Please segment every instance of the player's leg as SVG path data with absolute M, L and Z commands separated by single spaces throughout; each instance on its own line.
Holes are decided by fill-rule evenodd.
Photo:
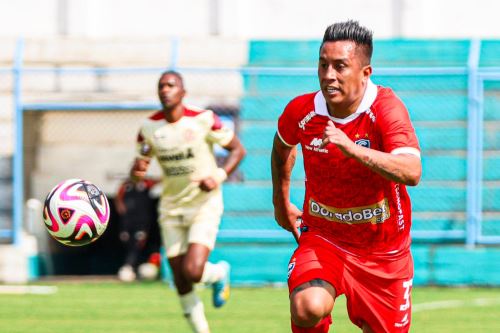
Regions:
M 120 268 L 118 272 L 118 277 L 121 281 L 126 282 L 133 282 L 136 278 L 136 267 L 134 267 L 135 261 L 135 255 L 134 251 L 135 243 L 133 238 L 133 234 L 134 230 L 131 222 L 126 213 L 125 215 L 121 216 L 121 221 L 119 237 L 124 247 L 125 253 L 125 259 L 123 264 Z
M 230 265 L 225 261 L 220 261 L 216 263 L 209 262 L 207 259 L 210 252 L 214 248 L 221 218 L 221 209 L 214 209 L 215 204 L 210 202 L 204 205 L 192 216 L 191 225 L 188 236 L 189 246 L 188 255 L 193 250 L 197 249 L 198 253 L 192 254 L 193 261 L 190 260 L 186 262 L 192 267 L 188 270 L 192 272 L 197 281 L 212 285 L 213 293 L 213 305 L 218 308 L 224 305 L 230 297 Z M 202 253 L 203 246 L 206 252 Z
M 365 333 L 375 333 L 370 327 L 367 323 L 363 323 L 362 328 L 362 332 Z
M 204 306 L 201 300 L 196 294 L 193 288 L 193 281 L 185 273 L 185 269 L 186 255 L 188 250 L 187 231 L 186 227 L 176 222 L 177 217 L 172 219 L 164 219 L 160 225 L 163 242 L 168 260 L 170 265 L 174 281 L 179 297 L 181 306 L 184 316 L 195 333 L 209 333 L 209 326 L 205 315 Z
M 290 296 L 290 306 L 292 325 L 292 331 L 295 333 L 303 333 L 310 332 L 319 333 L 328 332 L 329 327 L 332 322 L 330 314 L 332 312 L 336 295 L 335 288 L 329 283 L 320 279 L 314 279 L 300 285 L 293 290 Z
M 330 314 L 333 308 L 336 296 L 342 294 L 342 289 L 336 289 L 341 287 L 341 273 L 343 270 L 343 265 L 342 258 L 336 256 L 329 248 L 329 244 L 325 242 L 314 234 L 309 232 L 303 232 L 300 237 L 299 246 L 291 258 L 288 269 L 289 274 L 288 283 L 290 294 L 290 306 L 292 326 L 293 333 L 327 333 L 332 320 Z
M 346 282 L 350 286 L 346 288 L 346 294 L 348 311 L 351 321 L 362 329 L 364 333 L 407 333 L 410 327 L 411 319 L 411 295 L 413 272 L 413 263 L 410 254 L 396 260 L 364 260 L 361 264 L 357 258 L 346 259 L 350 268 Z

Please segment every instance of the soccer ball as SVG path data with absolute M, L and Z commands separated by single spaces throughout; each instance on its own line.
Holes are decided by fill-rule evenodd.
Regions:
M 103 234 L 107 227 L 110 215 L 110 210 L 108 201 L 104 193 L 95 185 L 88 181 L 80 179 L 68 179 L 60 183 L 53 188 L 48 195 L 45 201 L 43 209 L 43 219 L 46 227 L 50 235 L 62 244 L 70 246 L 80 246 L 88 244 L 95 241 Z

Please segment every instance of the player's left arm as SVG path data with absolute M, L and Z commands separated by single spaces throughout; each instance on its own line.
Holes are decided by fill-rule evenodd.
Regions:
M 236 134 L 233 135 L 229 142 L 220 146 L 229 153 L 226 158 L 223 166 L 216 169 L 215 173 L 210 177 L 205 178 L 200 181 L 199 187 L 204 191 L 210 191 L 214 189 L 224 182 L 230 174 L 234 172 L 237 167 L 246 154 L 246 151 L 244 147 Z
M 420 156 L 416 154 L 406 153 L 402 150 L 389 153 L 367 148 L 356 144 L 341 130 L 335 127 L 333 122 L 329 121 L 324 133 L 323 142 L 323 146 L 330 143 L 334 144 L 347 156 L 355 159 L 375 172 L 392 181 L 410 186 L 414 186 L 418 184 L 420 180 L 422 171 Z
M 234 135 L 230 142 L 222 147 L 229 152 L 227 157 L 223 166 L 218 168 L 215 173 L 215 174 L 210 177 L 200 180 L 200 188 L 204 191 L 210 191 L 214 189 L 226 180 L 229 175 L 235 170 L 240 162 L 244 157 L 246 155 L 246 151 L 244 147 L 241 143 L 238 137 Z
M 237 167 L 246 154 L 246 150 L 239 139 L 235 134 L 230 142 L 222 147 L 229 152 L 229 153 L 222 168 L 225 172 L 228 176 L 229 175 L 234 172 Z

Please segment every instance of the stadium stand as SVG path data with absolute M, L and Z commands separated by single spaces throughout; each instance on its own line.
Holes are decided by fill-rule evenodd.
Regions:
M 467 67 L 471 41 L 463 40 L 380 40 L 375 42 L 373 81 L 394 89 L 407 105 L 422 147 L 423 179 L 419 187 L 409 188 L 414 210 L 413 232 L 416 243 L 464 242 L 466 236 L 467 158 L 468 77 L 466 71 L 457 69 Z M 260 73 L 252 71 L 244 72 L 244 94 L 240 102 L 241 138 L 249 153 L 240 168 L 244 180 L 243 184 L 228 184 L 224 186 L 226 214 L 222 223 L 221 241 L 292 242 L 292 237 L 277 227 L 273 219 L 270 162 L 270 154 L 277 118 L 289 100 L 298 94 L 318 90 L 315 69 L 319 43 L 315 41 L 270 41 L 259 40 L 250 42 L 248 68 L 264 67 Z M 483 194 L 483 234 L 498 234 L 500 227 L 500 190 L 498 183 L 500 176 L 500 133 L 498 129 L 500 100 L 497 93 L 486 94 L 485 99 L 484 129 Z M 435 251 L 442 251 L 426 246 L 414 248 L 418 283 L 443 282 L 454 273 L 447 272 L 434 274 L 429 273 L 428 266 Z M 303 178 L 302 159 L 299 154 L 292 177 L 292 201 L 300 206 L 303 196 Z M 482 66 L 497 66 L 499 42 L 485 41 L 480 60 Z M 434 265 L 451 261 L 444 255 L 439 255 Z M 486 85 L 486 91 L 498 88 L 498 82 Z M 410 69 L 427 69 L 430 73 L 412 73 Z M 279 72 L 277 67 L 293 68 L 291 72 Z M 388 67 L 399 72 L 383 71 Z
M 234 280 L 238 283 L 284 282 L 288 257 L 294 247 L 293 238 L 274 223 L 271 195 L 270 151 L 278 117 L 289 100 L 299 94 L 317 90 L 316 63 L 319 41 L 296 41 L 258 40 L 245 43 L 240 40 L 182 40 L 177 53 L 178 60 L 172 58 L 173 44 L 156 40 L 90 40 L 85 42 L 68 39 L 53 41 L 26 41 L 23 75 L 24 128 L 26 177 L 25 186 L 27 195 L 43 200 L 48 190 L 60 179 L 77 176 L 91 179 L 112 195 L 128 169 L 138 122 L 156 106 L 155 83 L 160 70 L 174 64 L 183 72 L 188 90 L 188 102 L 200 106 L 216 105 L 240 110 L 236 125 L 248 153 L 235 180 L 224 185 L 225 209 L 219 240 L 222 245 L 213 255 L 234 262 Z M 462 267 L 449 256 L 454 253 L 466 262 L 480 265 L 499 255 L 486 251 L 467 252 L 463 245 L 466 237 L 468 118 L 471 100 L 468 95 L 469 79 L 467 69 L 471 42 L 467 40 L 396 40 L 376 40 L 373 64 L 375 69 L 373 81 L 393 88 L 407 105 L 422 146 L 423 178 L 419 187 L 409 189 L 415 211 L 413 231 L 416 242 L 413 251 L 416 264 L 416 283 L 480 283 L 487 278 L 456 274 Z M 484 235 L 500 235 L 500 111 L 500 80 L 484 81 L 483 176 L 483 220 L 480 232 Z M 11 226 L 12 206 L 12 115 L 11 86 L 11 70 L 0 79 L 0 143 L 0 221 L 0 230 Z M 481 43 L 479 70 L 500 66 L 498 56 L 500 41 L 486 40 Z M 304 174 L 300 155 L 293 176 L 292 201 L 298 205 L 302 203 Z M 149 103 L 146 109 L 116 111 L 110 107 L 101 109 L 93 103 L 110 103 L 118 106 L 122 101 L 140 101 Z M 478 270 L 489 277 L 490 284 L 500 284 L 495 270 Z M 10 44 L 4 50 L 15 53 Z M 73 106 L 75 101 L 81 102 L 81 108 Z M 257 274 L 254 267 L 262 267 Z

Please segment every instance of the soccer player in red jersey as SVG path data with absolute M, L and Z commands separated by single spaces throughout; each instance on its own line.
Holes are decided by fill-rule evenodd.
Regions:
M 375 85 L 371 80 L 372 32 L 352 20 L 331 25 L 326 29 L 319 53 L 318 73 L 320 91 L 299 96 L 289 103 L 280 117 L 272 151 L 273 197 L 275 218 L 279 225 L 293 233 L 298 242 L 298 247 L 293 254 L 288 267 L 292 333 L 327 332 L 332 321 L 331 314 L 336 297 L 345 294 L 350 320 L 365 332 L 408 332 L 411 319 L 411 303 L 410 298 L 413 274 L 413 265 L 410 248 L 411 205 L 406 186 L 417 186 L 421 176 L 420 148 L 407 109 L 391 89 Z M 291 203 L 289 197 L 291 171 L 295 162 L 298 144 L 300 143 L 304 161 L 306 193 L 302 211 Z

